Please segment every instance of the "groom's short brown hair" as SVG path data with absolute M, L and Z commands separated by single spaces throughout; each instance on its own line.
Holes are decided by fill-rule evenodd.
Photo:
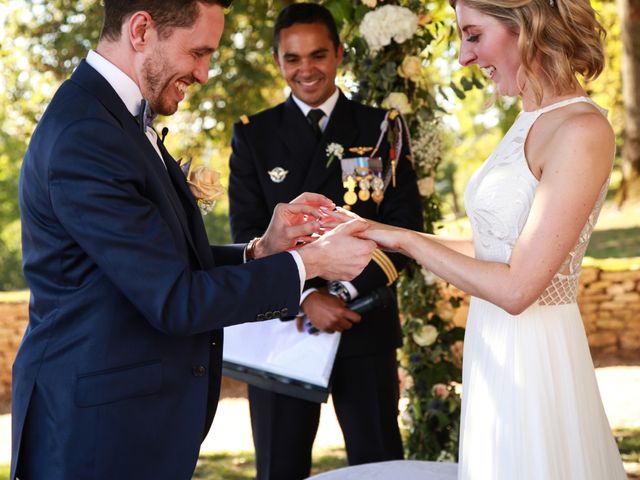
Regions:
M 153 19 L 160 35 L 167 35 L 172 28 L 182 28 L 191 26 L 195 23 L 198 13 L 198 3 L 213 5 L 219 5 L 226 8 L 231 4 L 233 0 L 104 0 L 104 21 L 100 38 L 115 40 L 119 39 L 123 22 L 132 14 L 139 11 L 147 11 Z

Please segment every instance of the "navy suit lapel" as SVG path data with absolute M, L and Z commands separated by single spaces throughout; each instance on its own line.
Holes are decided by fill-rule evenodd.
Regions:
M 188 216 L 194 216 L 194 211 L 200 214 L 194 199 L 188 190 L 184 176 L 175 161 L 159 142 L 160 147 L 169 175 L 162 171 L 163 167 L 156 151 L 150 143 L 148 138 L 140 129 L 135 118 L 130 113 L 120 98 L 106 80 L 87 63 L 84 59 L 69 79 L 96 97 L 122 126 L 130 136 L 146 153 L 145 157 L 141 161 L 151 162 L 149 169 L 157 174 L 158 178 L 162 185 L 191 249 L 201 268 L 206 268 L 202 258 L 207 258 L 201 245 L 196 246 L 192 233 L 192 227 L 200 245 L 203 241 L 200 237 L 207 239 L 201 220 L 188 222 Z M 174 179 L 176 175 L 180 176 L 180 180 Z M 207 240 L 207 251 L 210 251 Z M 191 229 L 188 223 L 193 224 Z
M 331 143 L 336 143 L 341 145 L 345 149 L 345 156 L 349 155 L 346 151 L 348 147 L 354 146 L 353 143 L 358 137 L 358 133 L 357 122 L 350 102 L 340 91 L 340 95 L 321 140 L 313 154 L 313 158 L 308 170 L 308 173 L 302 187 L 302 191 L 321 191 L 324 183 L 330 178 L 334 178 L 337 171 L 341 176 L 341 167 L 339 159 L 335 159 L 329 167 L 326 166 L 327 160 L 326 148 Z
M 166 165 L 168 176 L 164 177 L 171 180 L 168 182 L 168 191 L 174 195 L 169 195 L 184 232 L 189 244 L 193 250 L 196 257 L 201 268 L 207 268 L 208 264 L 204 259 L 211 257 L 204 252 L 210 252 L 210 247 L 199 209 L 195 200 L 188 188 L 185 176 L 175 160 L 169 153 L 164 146 L 162 142 L 157 142 Z

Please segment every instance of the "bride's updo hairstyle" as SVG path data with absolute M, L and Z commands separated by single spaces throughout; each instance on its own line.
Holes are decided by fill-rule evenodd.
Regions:
M 604 52 L 603 41 L 607 33 L 598 20 L 589 0 L 449 0 L 452 7 L 461 2 L 471 8 L 498 19 L 511 30 L 519 34 L 518 44 L 524 77 L 530 82 L 539 104 L 542 99 L 542 84 L 536 77 L 541 74 L 546 76 L 555 89 L 555 94 L 562 94 L 573 88 L 576 74 L 580 74 L 587 80 L 592 80 L 599 76 L 604 67 Z

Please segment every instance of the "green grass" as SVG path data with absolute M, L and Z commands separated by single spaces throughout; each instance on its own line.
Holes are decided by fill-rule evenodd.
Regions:
M 255 476 L 254 452 L 246 452 L 234 453 L 222 452 L 214 454 L 204 454 L 200 456 L 193 478 L 195 480 L 253 480 Z M 614 433 L 622 459 L 627 465 L 640 463 L 640 428 L 618 429 Z M 311 476 L 324 472 L 347 466 L 344 449 L 329 449 L 314 455 Z M 9 465 L 0 465 L 0 480 L 9 480 Z M 631 478 L 637 478 L 634 472 L 628 472 Z
M 636 257 L 640 256 L 640 227 L 631 227 L 627 228 L 616 228 L 605 230 L 597 230 L 593 232 L 587 252 L 587 256 L 598 259 L 611 258 Z
M 636 428 L 634 429 L 631 428 L 627 429 L 619 429 L 614 431 L 615 438 L 622 458 L 624 462 L 640 463 L 640 428 Z
M 12 291 L 0 292 L 0 303 L 5 302 L 21 302 L 29 300 L 29 290 L 18 290 Z
M 254 456 L 253 452 L 245 452 L 235 453 L 221 452 L 214 454 L 204 454 L 200 456 L 193 478 L 195 480 L 254 480 L 256 473 Z M 315 475 L 324 472 L 347 466 L 345 454 L 343 449 L 329 449 L 322 451 L 318 454 L 314 453 L 311 475 Z M 10 471 L 9 465 L 0 465 L 0 480 L 8 480 Z
M 193 477 L 194 480 L 250 480 L 254 479 L 256 474 L 255 467 L 255 461 L 253 452 L 230 453 L 224 452 L 213 454 L 204 454 L 200 456 L 196 470 Z M 330 449 L 314 455 L 311 475 L 347 466 L 344 449 Z

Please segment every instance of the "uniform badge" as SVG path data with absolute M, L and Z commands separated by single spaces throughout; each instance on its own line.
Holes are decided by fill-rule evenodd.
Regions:
M 275 183 L 280 183 L 284 181 L 286 177 L 289 172 L 281 167 L 277 167 L 267 172 L 270 177 L 271 181 Z

